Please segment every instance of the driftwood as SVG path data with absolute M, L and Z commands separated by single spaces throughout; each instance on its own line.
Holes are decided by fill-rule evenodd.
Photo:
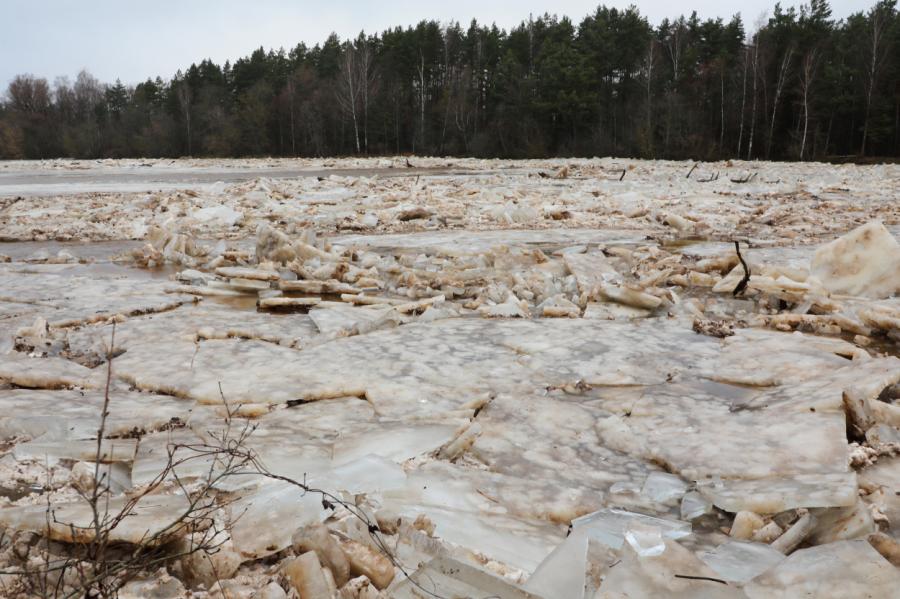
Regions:
M 738 241 L 734 241 L 736 252 L 744 271 L 744 276 L 734 289 L 732 293 L 735 298 L 740 295 L 745 291 L 751 275 L 750 270 L 741 253 L 739 243 Z
M 754 172 L 744 177 L 740 178 L 730 178 L 731 183 L 747 183 L 753 180 L 757 173 Z

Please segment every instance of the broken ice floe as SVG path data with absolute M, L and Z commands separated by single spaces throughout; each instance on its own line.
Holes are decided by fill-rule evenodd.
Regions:
M 883 166 L 877 184 L 850 167 L 766 165 L 779 176 L 758 176 L 736 196 L 727 177 L 705 183 L 716 192 L 698 193 L 682 163 L 636 163 L 624 180 L 606 175 L 624 165 L 603 160 L 524 164 L 509 170 L 416 182 L 408 178 L 264 179 L 179 192 L 82 198 L 69 215 L 38 197 L 15 203 L 0 217 L 11 236 L 23 236 L 41 218 L 47 226 L 32 236 L 145 239 L 102 252 L 83 245 L 11 248 L 0 270 L 0 355 L 1 519 L 8 528 L 49 535 L 60 543 L 89 540 L 90 513 L 77 493 L 98 488 L 112 492 L 112 511 L 135 492 L 154 491 L 113 538 L 132 547 L 164 530 L 188 492 L 228 470 L 223 462 L 196 449 L 214 447 L 224 427 L 251 432 L 242 443 L 268 472 L 328 492 L 330 498 L 251 471 L 218 478 L 209 491 L 224 548 L 213 558 L 215 577 L 202 559 L 180 559 L 178 587 L 230 593 L 342 590 L 347 597 L 412 596 L 419 591 L 550 598 L 642 596 L 723 597 L 792 596 L 804 592 L 889 596 L 895 581 L 898 458 L 898 338 L 896 207 L 881 198 L 897 176 Z M 96 425 L 111 357 L 110 411 L 102 441 Z M 197 537 L 180 533 L 167 540 L 180 547 Z M 738 238 L 748 273 L 730 243 Z M 56 525 L 45 531 L 48 504 Z M 143 579 L 126 590 L 152 589 Z M 88 223 L 102 212 L 104 229 Z M 536 167 L 559 177 L 536 177 Z

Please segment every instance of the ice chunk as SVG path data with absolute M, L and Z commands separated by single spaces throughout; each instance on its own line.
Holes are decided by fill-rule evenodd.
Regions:
M 398 462 L 404 461 L 437 448 L 452 440 L 457 428 L 456 424 L 424 423 L 407 425 L 402 423 L 383 422 L 376 430 L 370 427 L 355 434 L 346 434 L 334 443 L 333 460 L 335 465 L 343 465 L 362 459 L 377 456 Z
M 406 482 L 406 474 L 398 464 L 381 456 L 370 454 L 338 467 L 323 475 L 321 482 L 316 482 L 315 476 L 310 480 L 319 485 L 327 486 L 329 490 L 344 491 L 355 494 L 378 491 L 402 487 Z
M 713 512 L 713 504 L 696 491 L 691 491 L 684 495 L 681 502 L 681 517 L 683 520 L 690 521 Z
M 588 531 L 591 537 L 614 549 L 619 549 L 623 545 L 626 533 L 635 523 L 659 529 L 662 536 L 669 539 L 677 539 L 685 537 L 691 534 L 691 523 L 654 517 L 615 508 L 606 508 L 571 521 L 574 531 L 583 528 Z
M 748 510 L 763 514 L 772 514 L 800 507 L 837 507 L 854 505 L 857 497 L 857 480 L 855 472 L 825 474 L 798 474 L 790 478 L 779 478 L 740 480 L 720 480 L 704 481 L 698 484 L 698 490 L 718 507 L 726 511 L 735 513 L 744 510 Z
M 259 281 L 278 281 L 278 272 L 262 268 L 250 268 L 243 266 L 221 266 L 215 270 L 217 275 L 231 279 L 233 278 L 242 279 L 253 279 Z
M 115 495 L 131 490 L 132 484 L 130 474 L 130 466 L 124 463 L 102 464 L 98 467 L 95 463 L 87 462 L 78 462 L 72 466 L 70 482 L 81 491 L 86 493 L 91 491 L 99 483 L 101 489 L 110 491 Z M 95 471 L 98 476 L 95 478 Z
M 591 319 L 612 320 L 628 320 L 647 317 L 651 314 L 650 310 L 628 306 L 616 303 L 607 303 L 591 302 L 587 304 L 583 317 Z
M 627 545 L 621 553 L 621 561 L 606 569 L 603 581 L 594 599 L 606 599 L 664 597 L 668 599 L 738 599 L 744 597 L 743 593 L 735 587 L 716 580 L 716 573 L 686 549 L 674 541 L 666 540 L 664 550 L 657 555 L 640 555 Z
M 81 461 L 97 460 L 97 440 L 76 440 L 44 441 L 38 440 L 17 444 L 14 450 L 15 457 L 19 460 L 33 459 L 42 461 L 47 459 L 53 462 L 62 459 Z M 99 461 L 103 463 L 116 462 L 130 462 L 134 459 L 137 446 L 137 439 L 105 439 L 102 443 L 100 448 Z
M 323 599 L 334 596 L 333 590 L 315 552 L 310 551 L 300 556 L 286 561 L 281 568 L 283 573 L 290 583 L 297 595 L 304 598 L 308 597 L 312 599 Z
M 827 508 L 810 510 L 814 517 L 814 525 L 809 534 L 808 540 L 810 544 L 818 545 L 841 540 L 847 540 L 864 537 L 876 531 L 876 526 L 871 512 L 867 505 L 859 498 L 853 506 L 840 508 Z
M 688 488 L 688 484 L 679 477 L 674 475 L 662 472 L 652 472 L 647 478 L 641 490 L 641 494 L 654 502 L 665 504 L 671 503 L 674 505 L 677 500 L 684 496 Z
M 298 555 L 311 551 L 316 553 L 321 563 L 331 571 L 338 586 L 343 586 L 350 579 L 350 564 L 345 554 L 336 540 L 325 525 L 320 522 L 298 528 L 292 536 L 292 545 L 294 552 Z
M 751 511 L 743 510 L 736 514 L 729 533 L 731 537 L 736 539 L 747 540 L 753 537 L 756 532 L 765 526 L 765 520 L 759 515 Z
M 638 555 L 644 557 L 651 557 L 660 555 L 665 551 L 666 547 L 660 529 L 652 526 L 643 525 L 639 522 L 630 524 L 625 533 L 625 540 Z
M 134 458 L 131 476 L 134 485 L 144 485 L 161 478 L 172 481 L 176 476 L 183 481 L 190 481 L 202 478 L 218 471 L 215 467 L 215 457 L 203 451 L 195 451 L 190 448 L 202 444 L 202 438 L 189 430 L 177 430 L 149 434 L 142 438 Z
M 817 249 L 811 261 L 811 274 L 820 280 L 825 288 L 832 292 L 867 297 L 875 299 L 885 298 L 900 293 L 900 245 L 880 221 L 872 221 Z
M 231 516 L 231 536 L 236 549 L 245 557 L 256 558 L 267 556 L 282 550 L 291 545 L 291 537 L 296 528 L 310 523 L 322 521 L 328 512 L 324 509 L 321 494 L 310 492 L 305 492 L 297 486 L 279 481 L 266 484 L 242 497 L 228 506 Z
M 479 310 L 486 316 L 496 318 L 530 318 L 530 312 L 526 302 L 517 299 L 514 294 L 508 293 L 506 300 L 502 303 L 488 306 L 484 306 Z
M 466 469 L 443 462 L 432 462 L 409 473 L 406 488 L 384 492 L 383 504 L 385 508 L 413 520 L 422 514 L 435 525 L 434 536 L 446 542 L 462 546 L 512 567 L 532 572 L 563 538 L 563 531 L 558 525 L 517 517 L 492 497 L 500 495 L 494 490 L 502 477 L 488 472 Z M 519 493 L 532 486 L 523 484 Z
M 842 599 L 850 597 L 862 597 L 883 598 L 895 597 L 900 584 L 900 571 L 884 558 L 865 540 L 844 541 L 798 550 L 772 569 L 757 577 L 744 588 L 749 599 L 791 599 L 797 597 L 815 597 L 819 599 Z
M 340 336 L 372 330 L 382 326 L 398 324 L 399 316 L 390 308 L 376 308 L 341 306 L 331 306 L 324 308 L 315 308 L 310 310 L 309 317 L 322 334 L 332 336 Z
M 78 387 L 85 388 L 95 388 L 99 386 L 99 378 L 95 376 L 95 372 L 79 364 L 60 358 L 32 358 L 16 353 L 0 356 L 0 383 L 7 382 L 20 387 L 39 389 L 57 389 Z
M 596 253 L 586 254 L 564 253 L 563 258 L 564 262 L 570 273 L 575 276 L 578 286 L 579 293 L 591 295 L 601 283 L 620 280 L 620 276 L 601 252 Z
M 568 599 L 582 599 L 585 595 L 587 564 L 590 534 L 587 528 L 573 530 L 571 534 L 547 556 L 530 577 L 524 587 L 528 591 L 549 599 L 556 597 Z
M 340 546 L 349 563 L 350 573 L 354 576 L 364 576 L 369 579 L 376 588 L 380 590 L 388 587 L 394 578 L 395 572 L 394 563 L 380 551 L 375 550 L 367 545 L 353 540 L 342 540 Z
M 243 213 L 223 205 L 197 209 L 192 212 L 191 216 L 198 221 L 220 226 L 231 227 L 242 221 L 244 217 Z
M 660 306 L 663 302 L 660 298 L 641 291 L 631 286 L 623 285 L 616 285 L 604 283 L 598 287 L 602 297 L 634 308 L 652 310 Z
M 128 497 L 119 497 L 101 501 L 99 505 L 99 517 L 106 521 L 126 513 L 127 517 L 120 518 L 117 524 L 109 530 L 109 541 L 135 543 L 147 542 L 157 535 L 161 536 L 156 541 L 164 540 L 172 531 L 184 531 L 185 527 L 171 527 L 175 520 L 188 509 L 188 499 L 182 495 L 151 495 L 142 497 L 132 506 Z M 26 530 L 49 535 L 51 539 L 66 542 L 90 542 L 94 537 L 93 512 L 89 503 L 82 499 L 66 503 L 50 503 L 49 511 L 46 503 L 0 509 L 0 526 L 17 530 Z
M 164 567 L 151 574 L 150 578 L 133 580 L 123 586 L 118 595 L 120 599 L 178 599 L 185 596 L 186 591 L 181 581 L 177 578 L 171 576 Z
M 719 546 L 713 551 L 706 551 L 698 552 L 698 558 L 711 568 L 721 578 L 728 581 L 742 584 L 747 582 L 778 564 L 786 558 L 782 553 L 764 544 L 736 541 L 729 541 Z
M 391 589 L 391 596 L 395 599 L 417 599 L 423 596 L 423 588 L 426 595 L 453 597 L 502 597 L 506 599 L 550 599 L 551 595 L 535 594 L 525 589 L 520 588 L 484 570 L 448 557 L 439 557 L 431 560 L 422 566 L 407 579 Z

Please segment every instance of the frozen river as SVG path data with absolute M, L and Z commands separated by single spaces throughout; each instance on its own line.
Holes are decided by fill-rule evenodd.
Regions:
M 104 533 L 117 546 L 165 551 L 214 531 L 217 547 L 204 557 L 172 556 L 169 573 L 148 569 L 122 596 L 209 597 L 282 597 L 293 576 L 311 576 L 355 599 L 498 596 L 527 599 L 845 597 L 890 598 L 900 586 L 900 304 L 899 167 L 767 163 L 703 164 L 620 160 L 512 161 L 413 159 L 417 169 L 398 159 L 298 161 L 121 161 L 0 164 L 0 372 L 0 528 L 32 542 L 28 564 L 62 563 L 97 535 L 87 490 L 99 488 L 105 509 L 128 515 Z M 0 553 L 0 568 L 21 568 L 23 545 Z M 200 497 L 202 509 L 182 520 L 187 500 Z M 0 579 L 0 584 L 23 584 L 29 571 Z M 97 434 L 109 388 L 108 421 Z M 254 456 L 235 470 L 235 455 Z

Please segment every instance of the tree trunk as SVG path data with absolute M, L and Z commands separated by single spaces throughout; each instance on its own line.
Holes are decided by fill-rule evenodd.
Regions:
M 288 79 L 289 105 L 290 127 L 290 132 L 292 155 L 296 156 L 295 126 L 294 88 L 293 80 Z
M 757 94 L 758 66 L 758 47 L 754 45 L 754 54 L 752 66 L 753 74 L 753 93 L 751 117 L 751 124 L 749 133 L 747 159 L 748 160 L 752 160 L 752 151 L 755 128 L 757 108 Z
M 424 56 L 420 49 L 420 62 L 418 72 L 419 72 L 420 96 L 420 142 L 421 146 L 420 150 L 424 153 L 425 139 L 425 90 L 424 67 Z
M 744 127 L 746 96 L 746 78 L 749 49 L 745 47 L 742 84 L 741 113 L 740 119 L 739 136 L 737 154 L 739 158 L 741 154 Z
M 773 103 L 769 134 L 766 149 L 766 159 L 770 159 L 775 127 L 775 122 L 779 100 L 783 89 L 793 52 L 793 48 L 788 48 L 782 60 L 776 85 L 776 91 Z
M 722 62 L 720 73 L 720 135 L 718 151 L 719 156 L 721 157 L 724 144 L 725 124 L 725 88 L 724 84 L 725 66 L 724 61 Z
M 650 157 L 654 159 L 653 142 L 652 113 L 652 76 L 654 56 L 654 42 L 652 39 L 650 42 L 648 54 L 647 81 L 646 87 L 647 99 L 647 141 Z
M 809 95 L 813 80 L 817 53 L 816 49 L 811 49 L 804 58 L 802 74 L 803 128 L 799 158 L 803 162 L 808 132 L 809 116 Z

